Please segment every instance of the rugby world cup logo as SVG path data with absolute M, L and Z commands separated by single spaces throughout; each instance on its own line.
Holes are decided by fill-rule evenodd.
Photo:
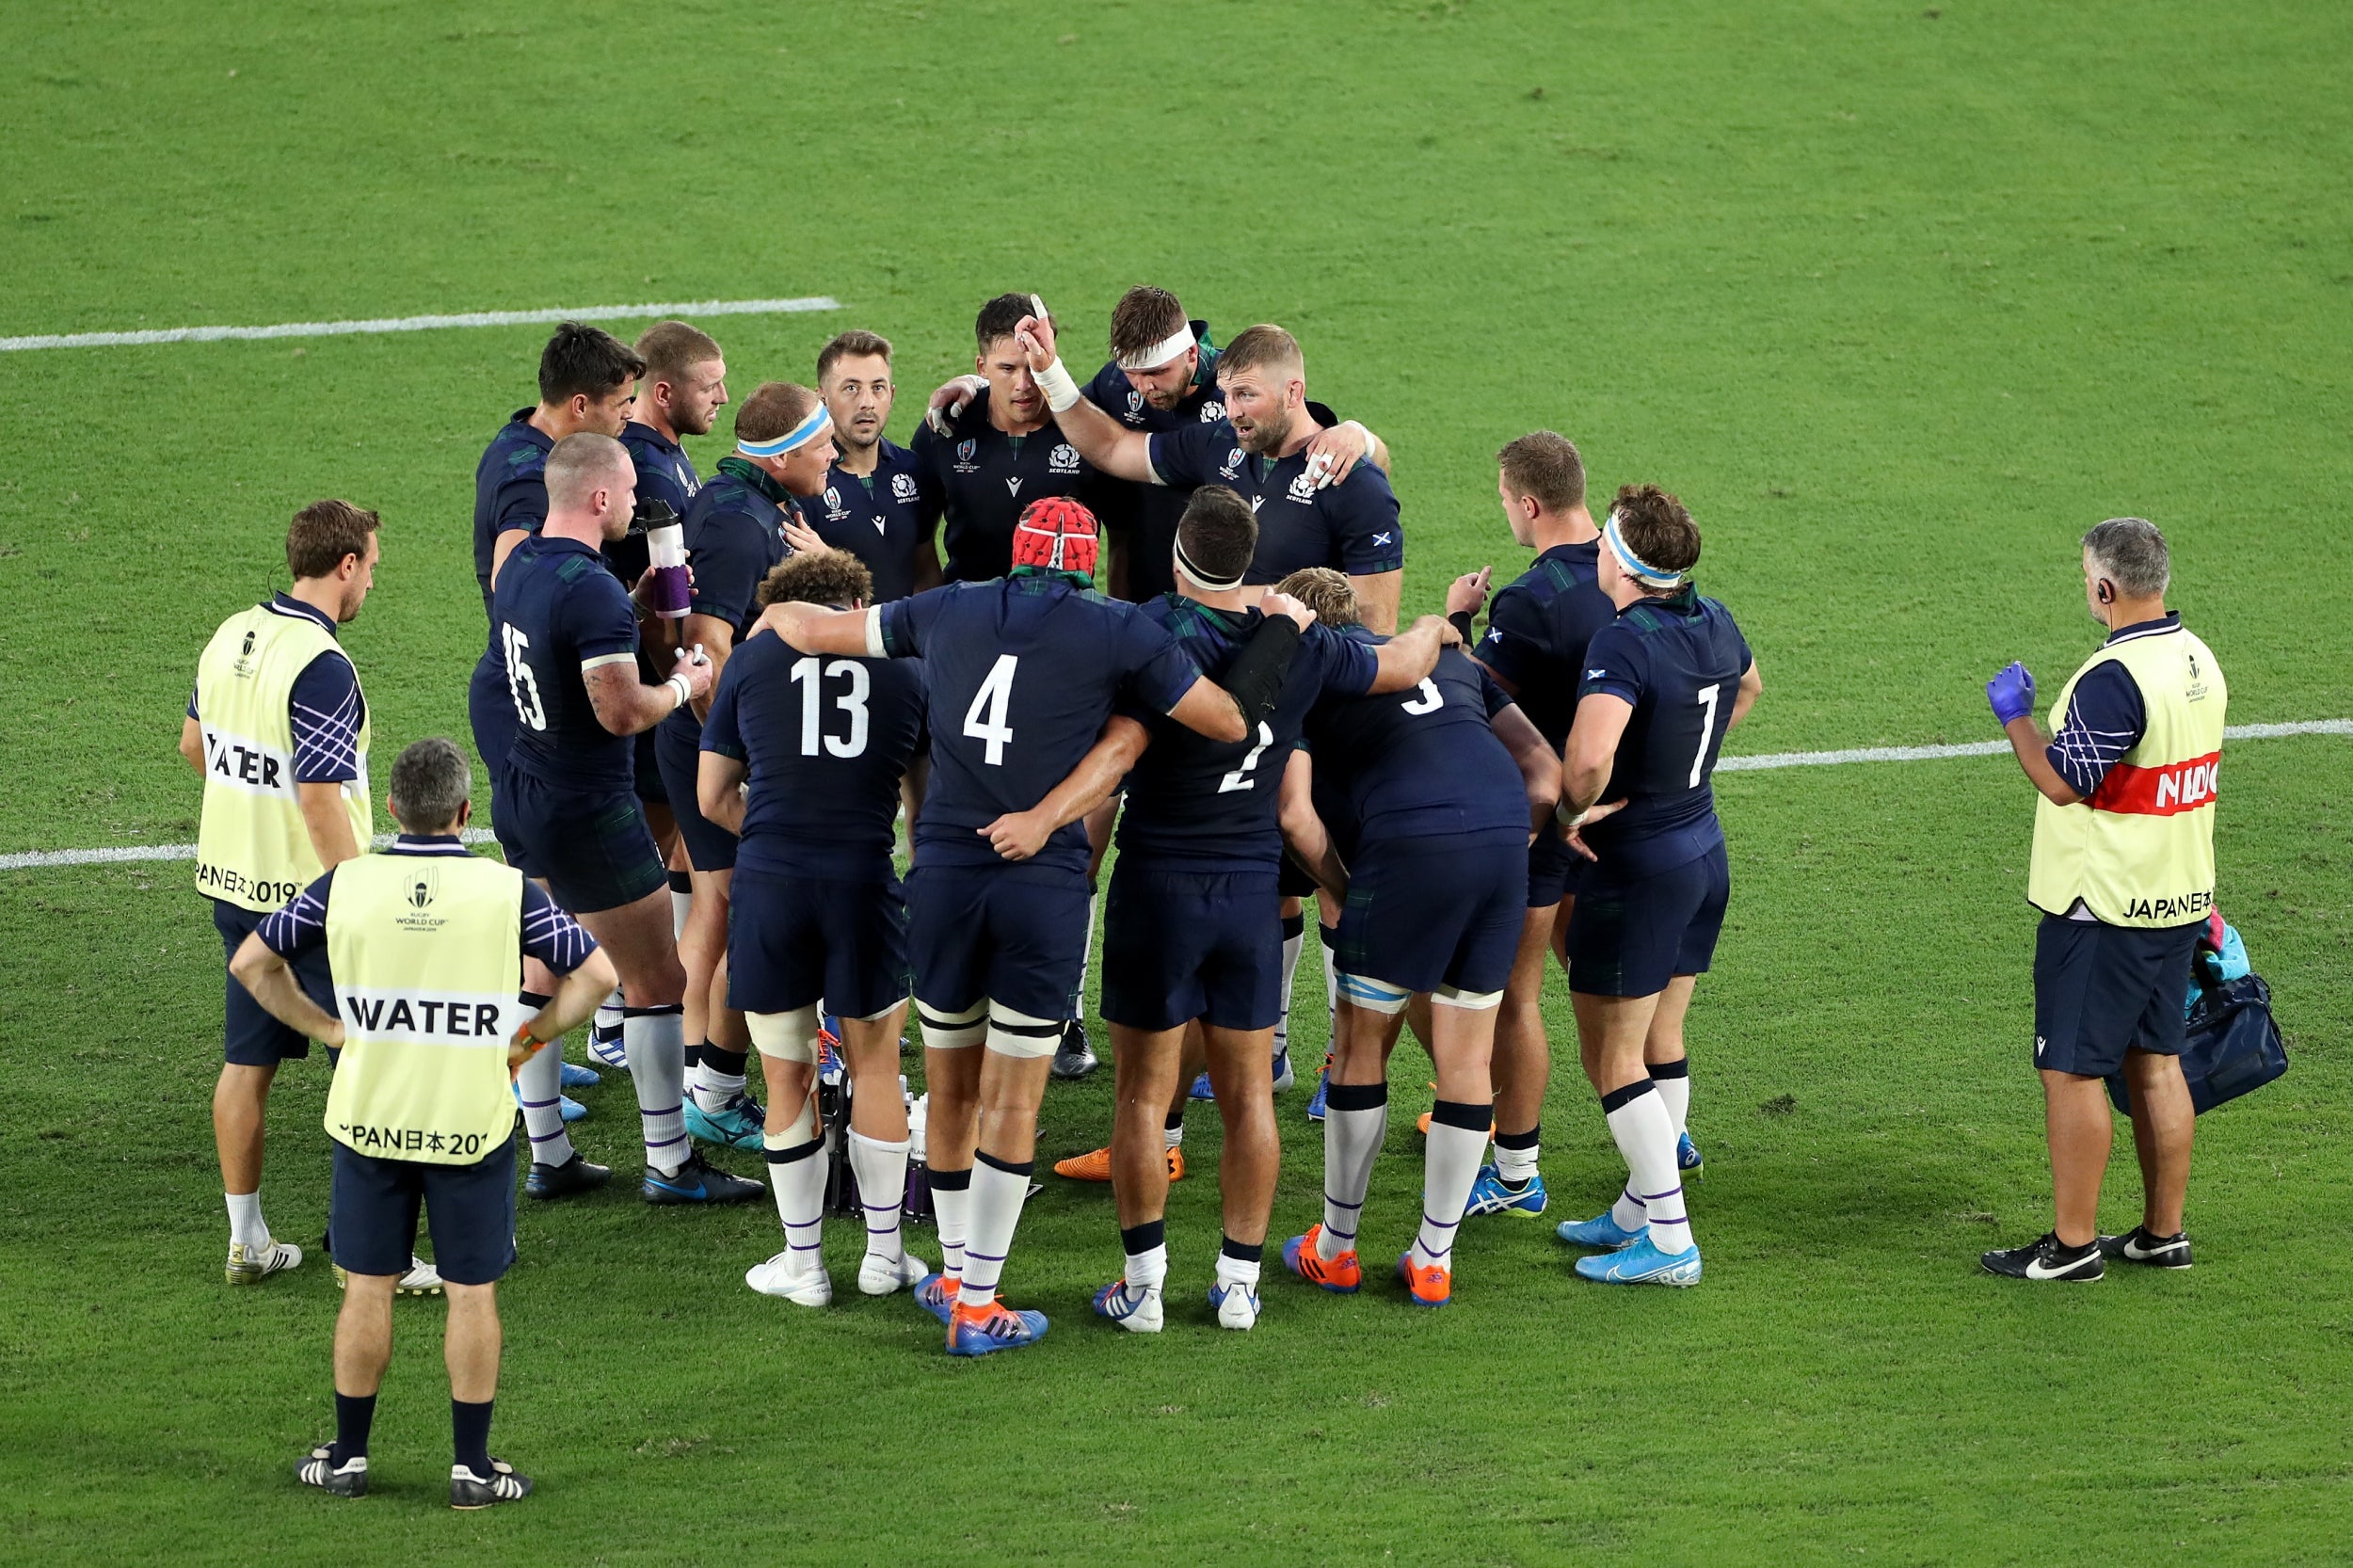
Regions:
M 408 901 L 412 909 L 423 910 L 430 906 L 434 900 L 435 895 L 432 879 L 429 872 L 419 876 L 410 887 L 408 893 Z
M 959 442 L 956 449 L 957 459 L 960 464 L 970 465 L 973 461 L 977 449 L 977 440 L 966 440 Z
M 847 511 L 842 505 L 839 489 L 834 487 L 829 487 L 823 492 L 823 499 L 826 507 L 828 520 L 838 520 L 847 516 Z
M 1127 395 L 1128 411 L 1131 419 L 1140 416 L 1144 401 L 1144 394 L 1139 391 L 1131 389 Z

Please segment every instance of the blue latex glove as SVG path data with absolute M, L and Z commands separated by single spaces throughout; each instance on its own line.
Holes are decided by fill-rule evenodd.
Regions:
M 2034 679 L 2023 663 L 2013 662 L 1998 673 L 1986 686 L 1986 694 L 1997 722 L 2005 726 L 2018 718 L 2031 715 L 2035 705 L 2036 688 Z

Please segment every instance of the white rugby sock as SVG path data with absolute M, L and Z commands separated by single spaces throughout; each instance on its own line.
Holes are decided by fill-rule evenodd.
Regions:
M 854 1130 L 848 1132 L 848 1155 L 865 1218 L 865 1255 L 896 1263 L 904 1254 L 901 1225 L 910 1146 L 906 1139 L 893 1143 L 869 1139 Z
M 1446 1264 L 1485 1148 L 1493 1107 L 1439 1100 L 1434 1106 L 1425 1151 L 1425 1185 L 1421 1220 L 1412 1256 L 1416 1265 Z
M 669 873 L 671 905 L 673 913 L 674 941 L 683 936 L 692 904 L 692 886 L 690 873 L 673 872 Z
M 1374 1163 L 1385 1135 L 1387 1116 L 1387 1086 L 1385 1082 L 1362 1085 L 1330 1084 L 1327 1094 L 1323 1223 L 1318 1238 L 1318 1256 L 1327 1261 L 1355 1248 L 1359 1221 Z
M 1322 952 L 1322 963 L 1327 1007 L 1327 1042 L 1337 1034 L 1337 927 L 1323 924 L 1319 920 L 1318 930 Z
M 1183 1141 L 1184 1128 L 1181 1120 L 1173 1126 L 1163 1126 L 1164 1149 L 1173 1150 L 1181 1146 Z
M 1305 937 L 1305 915 L 1282 918 L 1283 943 L 1278 1018 L 1274 1029 L 1273 1046 L 1273 1054 L 1278 1058 L 1288 1050 L 1288 1035 L 1294 986 L 1295 973 L 1303 952 Z
M 1652 1229 L 1651 1240 L 1661 1252 L 1678 1253 L 1693 1245 L 1676 1162 L 1676 1139 L 1666 1107 L 1646 1078 L 1604 1096 L 1606 1114 L 1612 1135 L 1629 1168 L 1630 1184 L 1615 1213 L 1622 1227 L 1630 1229 L 1624 1217 L 1627 1197 L 1639 1202 Z
M 939 1271 L 952 1286 L 961 1277 L 969 1221 L 971 1169 L 952 1172 L 935 1170 L 928 1172 L 937 1237 L 943 1254 Z
M 806 1116 L 787 1132 L 762 1135 L 771 1186 L 786 1236 L 791 1272 L 812 1272 L 823 1269 L 820 1242 L 826 1168 L 822 1136 L 792 1143 L 805 1130 L 813 1130 L 813 1118 Z
M 1093 941 L 1099 904 L 1099 893 L 1091 892 L 1086 924 L 1082 945 L 1081 962 L 1078 991 L 1072 1004 L 1071 1018 L 1084 1020 L 1084 993 L 1087 971 L 1092 959 Z
M 1228 1251 L 1221 1250 L 1215 1265 L 1215 1280 L 1222 1285 L 1241 1285 L 1255 1291 L 1260 1280 L 1261 1261 L 1258 1256 L 1238 1257 Z
M 232 1232 L 232 1245 L 242 1244 L 250 1248 L 266 1248 L 272 1240 L 263 1214 L 258 1190 L 248 1194 L 225 1193 Z
M 1163 1287 L 1166 1273 L 1167 1256 L 1165 1243 L 1149 1246 L 1143 1253 L 1125 1255 L 1123 1276 L 1130 1296 L 1138 1296 L 1148 1289 Z
M 984 1153 L 977 1155 L 971 1176 L 968 1229 L 959 1298 L 964 1307 L 984 1307 L 995 1299 L 1003 1266 L 1028 1190 L 1034 1161 L 1016 1163 L 994 1161 Z
M 659 1007 L 627 1009 L 623 1024 L 624 1047 L 640 1109 L 648 1166 L 663 1176 L 674 1175 L 692 1154 L 683 1120 L 684 1058 L 682 1006 L 671 1004 Z
M 560 1106 L 561 1044 L 552 1043 L 525 1062 L 515 1078 L 534 1162 L 553 1166 L 565 1164 L 575 1156 L 564 1125 Z
M 1667 1109 L 1673 1130 L 1679 1137 L 1688 1130 L 1688 1113 L 1690 1091 L 1688 1057 L 1674 1062 L 1648 1064 L 1648 1071 L 1656 1090 Z
M 1539 1174 L 1540 1127 L 1523 1135 L 1497 1132 L 1495 1142 L 1495 1163 L 1498 1176 L 1505 1182 L 1514 1187 L 1522 1186 Z M 1508 1138 L 1525 1141 L 1508 1144 L 1503 1141 Z
M 617 985 L 597 1008 L 592 1026 L 600 1032 L 609 1033 L 619 1029 L 622 1024 L 625 1002 L 622 990 Z
M 715 1114 L 725 1110 L 735 1097 L 745 1091 L 747 1082 L 744 1069 L 749 1052 L 729 1052 L 706 1041 L 696 1059 L 692 1090 L 696 1103 L 703 1112 Z

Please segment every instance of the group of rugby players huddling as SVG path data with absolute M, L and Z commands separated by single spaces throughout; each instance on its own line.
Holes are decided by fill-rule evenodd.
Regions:
M 1387 1124 L 1387 1056 L 1409 1019 L 1436 1067 L 1419 1230 L 1396 1271 L 1414 1304 L 1448 1303 L 1454 1233 L 1467 1214 L 1544 1213 L 1538 1124 L 1550 1060 L 1540 1003 L 1548 953 L 1567 966 L 1584 1063 L 1630 1175 L 1607 1212 L 1559 1227 L 1589 1280 L 1688 1285 L 1701 1276 L 1681 1185 L 1700 1161 L 1688 1132 L 1683 1016 L 1723 919 L 1729 874 L 1708 781 L 1723 737 L 1758 694 L 1757 669 L 1731 616 L 1691 585 L 1701 535 L 1673 494 L 1625 487 L 1595 525 L 1577 448 L 1547 431 L 1502 447 L 1497 495 L 1531 568 L 1489 599 L 1484 570 L 1449 586 L 1447 616 L 1396 627 L 1405 551 L 1384 444 L 1306 397 L 1300 345 L 1278 326 L 1253 326 L 1221 349 L 1167 290 L 1137 287 L 1112 312 L 1109 362 L 1082 388 L 1057 356 L 1055 324 L 1032 295 L 994 298 L 977 318 L 977 373 L 938 390 L 910 448 L 884 438 L 894 392 L 888 342 L 850 330 L 820 352 L 813 388 L 772 380 L 733 405 L 734 451 L 703 477 L 681 448 L 729 403 L 720 345 L 685 322 L 658 323 L 630 346 L 589 326 L 564 325 L 541 357 L 540 399 L 500 430 L 476 471 L 475 564 L 491 632 L 469 699 L 503 850 L 597 938 L 621 980 L 590 1053 L 633 1079 L 651 1203 L 750 1201 L 761 1188 L 708 1163 L 694 1140 L 763 1152 L 787 1245 L 745 1275 L 753 1288 L 812 1307 L 832 1300 L 819 1245 L 828 1171 L 818 1078 L 837 1059 L 849 1079 L 846 1158 L 866 1219 L 861 1291 L 911 1290 L 968 1356 L 1033 1343 L 1047 1320 L 1001 1304 L 997 1288 L 1031 1180 L 1045 1083 L 1095 1066 L 1079 1006 L 1114 819 L 1118 855 L 1102 900 L 1102 1001 L 1118 1086 L 1110 1146 L 1056 1168 L 1114 1186 L 1126 1268 L 1094 1307 L 1130 1331 L 1163 1326 L 1165 1204 L 1188 1096 L 1213 1098 L 1223 1121 L 1223 1240 L 1208 1301 L 1222 1327 L 1252 1327 L 1279 1159 L 1273 1095 L 1289 1084 L 1288 1011 L 1312 896 L 1334 994 L 1330 1054 L 1310 1112 L 1325 1124 L 1323 1218 L 1281 1248 L 1290 1271 L 1331 1292 L 1359 1289 L 1358 1223 Z M 590 1071 L 541 1051 L 517 1080 L 533 1157 L 525 1192 L 553 1200 L 610 1178 L 570 1145 L 565 1079 Z M 902 1244 L 911 1132 L 898 1073 L 910 998 L 924 1048 L 923 1168 L 943 1256 L 936 1272 Z M 659 616 L 648 536 L 677 516 L 693 578 L 685 615 Z M 904 813 L 913 859 L 903 888 L 892 856 Z M 746 1088 L 752 1051 L 764 1069 L 765 1107 Z

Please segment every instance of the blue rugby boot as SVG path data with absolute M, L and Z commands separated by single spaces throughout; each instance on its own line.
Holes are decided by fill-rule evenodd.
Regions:
M 560 1076 L 560 1089 L 567 1090 L 597 1086 L 601 1081 L 600 1075 L 593 1069 L 566 1061 L 561 1064 Z
M 1687 1130 L 1678 1136 L 1677 1161 L 1679 1172 L 1689 1180 L 1705 1180 L 1705 1160 Z
M 1320 1073 L 1316 1089 L 1305 1110 L 1306 1120 L 1322 1123 L 1326 1118 L 1331 1057 L 1328 1052 L 1325 1062 Z
M 734 1176 L 711 1165 L 699 1151 L 694 1152 L 678 1171 L 666 1176 L 648 1166 L 641 1181 L 641 1196 L 649 1204 L 659 1206 L 750 1202 L 767 1192 L 762 1183 Z
M 1574 1245 L 1606 1251 L 1614 1251 L 1627 1247 L 1647 1238 L 1647 1225 L 1628 1230 L 1618 1225 L 1610 1210 L 1605 1210 L 1593 1220 L 1561 1222 L 1556 1228 L 1556 1234 L 1561 1240 Z
M 1465 1210 L 1466 1215 L 1505 1214 L 1530 1218 L 1542 1215 L 1548 1204 L 1547 1193 L 1541 1175 L 1533 1176 L 1517 1190 L 1506 1184 L 1493 1164 L 1481 1166 L 1473 1185 Z
M 952 1308 L 946 1337 L 947 1353 L 956 1356 L 978 1356 L 1033 1344 L 1045 1337 L 1049 1325 L 1045 1314 L 1032 1310 L 1014 1311 L 994 1299 L 984 1307 L 969 1308 L 958 1301 Z
M 946 1326 L 951 1322 L 959 1288 L 957 1278 L 936 1272 L 928 1274 L 918 1282 L 912 1293 L 916 1302 Z
M 704 1112 L 689 1092 L 683 1113 L 687 1132 L 693 1137 L 708 1143 L 744 1150 L 760 1150 L 763 1147 L 764 1108 L 747 1094 L 738 1092 L 719 1112 Z
M 1215 1097 L 1209 1075 L 1205 1071 L 1196 1076 L 1189 1091 L 1189 1099 L 1200 1101 L 1213 1101 Z
M 1648 1234 L 1616 1252 L 1586 1256 L 1576 1261 L 1575 1272 L 1583 1278 L 1602 1284 L 1687 1287 L 1697 1284 L 1703 1275 L 1700 1253 L 1695 1245 L 1674 1254 L 1661 1252 Z

